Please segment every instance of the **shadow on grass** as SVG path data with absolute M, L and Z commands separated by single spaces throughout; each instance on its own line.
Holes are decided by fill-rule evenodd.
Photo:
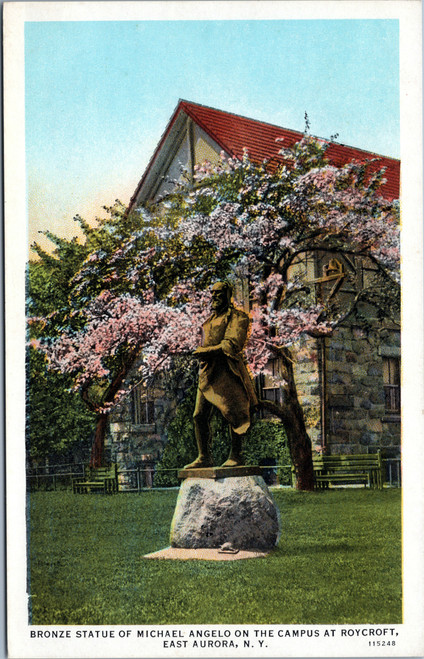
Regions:
M 336 541 L 330 543 L 316 544 L 308 546 L 300 545 L 290 545 L 290 556 L 300 556 L 320 554 L 326 555 L 331 561 L 331 555 L 343 553 L 349 554 L 360 553 L 367 551 L 367 547 L 363 545 L 359 546 L 353 542 L 349 543 L 335 540 Z M 282 547 L 280 551 L 284 551 Z

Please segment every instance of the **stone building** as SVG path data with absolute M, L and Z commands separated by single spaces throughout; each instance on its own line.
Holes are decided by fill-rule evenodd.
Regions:
M 398 324 L 373 320 L 372 308 L 365 310 L 371 321 L 367 329 L 350 322 L 325 339 L 304 340 L 297 346 L 295 372 L 299 397 L 305 412 L 309 432 L 315 449 L 329 453 L 359 453 L 374 452 L 379 449 L 388 457 L 397 457 L 400 451 L 400 328 Z M 130 210 L 171 190 L 182 169 L 192 177 L 195 165 L 205 161 L 218 162 L 222 151 L 226 156 L 241 158 L 245 148 L 253 162 L 282 161 L 278 139 L 284 138 L 284 146 L 289 147 L 302 138 L 302 133 L 180 100 L 130 201 Z M 132 392 L 126 404 L 116 412 L 110 428 L 111 448 L 116 458 L 128 464 L 153 464 L 158 458 L 166 440 L 166 423 L 171 418 L 175 403 L 166 399 L 160 390 L 147 392 L 139 385 Z M 317 296 L 330 294 L 334 284 L 338 285 L 338 295 L 351 295 L 373 271 L 369 263 L 323 257 L 308 257 L 297 266 L 304 279 L 312 284 Z M 332 165 L 340 166 L 352 160 L 377 159 L 370 167 L 386 169 L 382 193 L 389 201 L 399 197 L 400 161 L 336 143 L 331 143 L 325 155 Z M 273 376 L 261 376 L 257 384 L 263 397 L 278 400 L 282 393 L 278 383 L 279 367 L 277 359 L 272 365 Z M 248 307 L 248 299 L 244 291 L 244 303 Z

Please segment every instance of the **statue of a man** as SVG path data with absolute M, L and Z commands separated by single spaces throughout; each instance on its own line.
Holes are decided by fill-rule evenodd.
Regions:
M 213 312 L 203 325 L 203 335 L 202 346 L 197 348 L 193 354 L 199 361 L 199 378 L 197 396 L 194 414 L 195 435 L 198 448 L 198 458 L 184 468 L 188 469 L 201 468 L 213 466 L 211 454 L 210 419 L 214 407 L 218 409 L 229 423 L 231 440 L 231 448 L 229 456 L 223 467 L 234 467 L 242 464 L 241 453 L 242 439 L 250 424 L 250 407 L 257 405 L 257 399 L 252 380 L 248 371 L 242 351 L 246 343 L 249 326 L 249 315 L 231 305 L 232 287 L 226 282 L 218 282 L 212 286 L 211 294 L 212 298 L 211 307 Z

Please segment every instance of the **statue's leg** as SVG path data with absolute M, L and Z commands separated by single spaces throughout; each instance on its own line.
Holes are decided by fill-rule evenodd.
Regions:
M 242 445 L 244 434 L 236 433 L 230 426 L 230 436 L 231 444 L 230 453 L 228 458 L 222 465 L 222 467 L 230 467 L 239 466 L 243 465 L 243 461 L 241 455 L 242 449 Z
M 195 409 L 193 416 L 194 424 L 195 436 L 198 449 L 198 457 L 191 463 L 185 466 L 184 469 L 204 468 L 213 466 L 213 462 L 211 454 L 210 420 L 213 408 L 212 404 L 208 402 L 199 389 L 197 395 Z

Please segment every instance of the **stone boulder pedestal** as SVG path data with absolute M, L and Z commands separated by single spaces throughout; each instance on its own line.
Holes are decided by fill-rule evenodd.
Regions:
M 280 529 L 279 512 L 270 492 L 262 477 L 257 475 L 221 478 L 190 477 L 182 482 L 171 526 L 170 542 L 172 547 L 181 548 L 218 548 L 224 545 L 240 550 L 270 550 L 278 543 Z

